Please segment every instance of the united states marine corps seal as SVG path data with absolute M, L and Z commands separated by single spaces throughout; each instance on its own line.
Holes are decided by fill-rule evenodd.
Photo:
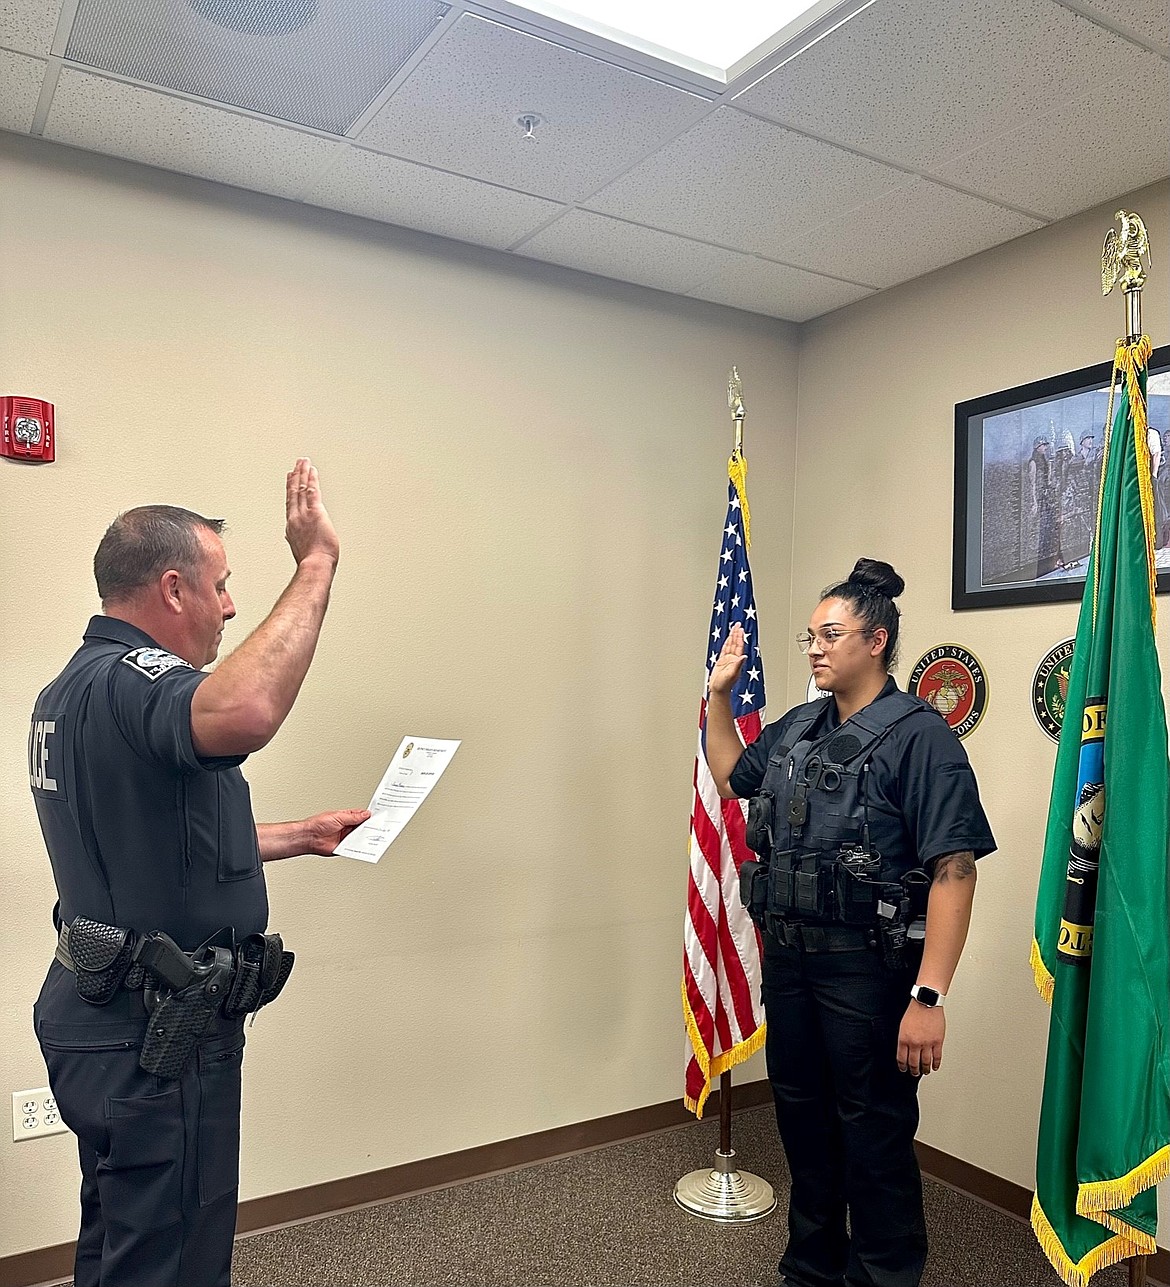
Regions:
M 1041 660 L 1035 672 L 1032 687 L 1032 702 L 1033 712 L 1042 730 L 1054 741 L 1059 742 L 1065 711 L 1075 638 L 1068 638 L 1054 646 Z
M 925 652 L 911 671 L 907 687 L 910 693 L 923 699 L 942 715 L 955 734 L 961 739 L 969 735 L 983 718 L 988 702 L 988 685 L 983 666 L 970 651 L 958 644 L 941 644 Z

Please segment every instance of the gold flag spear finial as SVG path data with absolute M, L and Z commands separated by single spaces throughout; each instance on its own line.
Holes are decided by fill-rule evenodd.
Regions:
M 742 397 L 742 383 L 739 376 L 737 367 L 733 366 L 729 375 L 727 390 L 728 406 L 732 416 L 735 433 L 734 453 L 738 455 L 742 454 L 743 444 L 743 425 L 746 414 Z
M 1120 231 L 1110 227 L 1105 237 L 1102 250 L 1102 283 L 1103 295 L 1108 295 L 1119 281 L 1126 299 L 1127 311 L 1127 342 L 1135 342 L 1142 335 L 1141 318 L 1141 294 L 1146 278 L 1146 270 L 1150 264 L 1150 250 L 1147 230 L 1141 217 L 1137 213 L 1118 210 L 1114 216 L 1121 224 Z

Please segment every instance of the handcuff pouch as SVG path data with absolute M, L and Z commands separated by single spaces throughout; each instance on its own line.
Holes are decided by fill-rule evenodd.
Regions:
M 93 1005 L 105 1005 L 111 1000 L 131 969 L 135 943 L 134 931 L 97 922 L 78 915 L 68 928 L 67 945 L 74 968 L 76 990 L 81 999 Z

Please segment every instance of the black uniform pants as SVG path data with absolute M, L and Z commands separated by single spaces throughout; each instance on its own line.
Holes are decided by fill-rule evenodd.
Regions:
M 920 1174 L 912 1142 L 918 1125 L 917 1078 L 899 1071 L 896 1064 L 897 1032 L 908 1003 L 914 970 L 887 971 L 875 950 L 810 953 L 782 946 L 766 935 L 762 993 L 767 1022 L 766 1057 L 780 1134 L 792 1176 L 788 1243 L 779 1267 L 787 1287 L 918 1287 L 927 1254 Z
M 146 1074 L 137 1064 L 147 1018 L 140 993 L 120 992 L 108 1007 L 94 1008 L 77 998 L 71 973 L 54 963 L 34 1010 L 34 1024 L 63 1122 L 77 1135 L 81 1173 L 81 1221 L 75 1263 L 75 1287 L 229 1287 L 237 1202 L 239 1151 L 240 1081 L 244 1041 L 242 1021 L 217 1021 L 178 1080 Z

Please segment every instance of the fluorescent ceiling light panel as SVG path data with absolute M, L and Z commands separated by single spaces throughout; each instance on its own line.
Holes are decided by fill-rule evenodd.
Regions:
M 574 0 L 572 9 L 537 0 L 526 0 L 525 8 L 684 66 L 709 72 L 723 73 L 804 13 L 817 6 L 820 0 L 722 0 L 718 3 L 696 3 L 684 0 Z

